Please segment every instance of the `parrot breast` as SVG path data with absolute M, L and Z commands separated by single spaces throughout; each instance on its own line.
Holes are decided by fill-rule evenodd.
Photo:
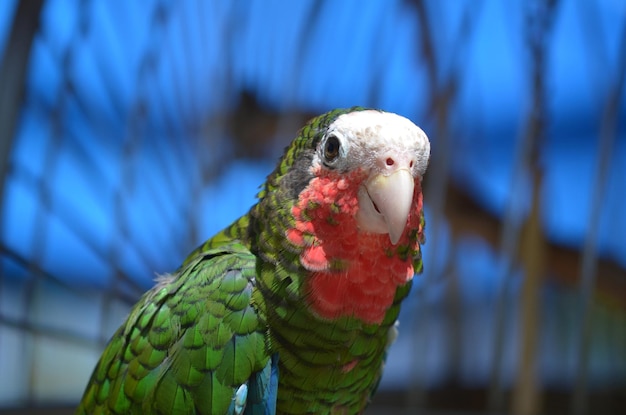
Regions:
M 397 288 L 411 280 L 414 274 L 413 257 L 419 254 L 419 242 L 422 232 L 422 196 L 420 182 L 416 180 L 413 202 L 404 233 L 396 245 L 391 244 L 389 235 L 360 232 L 355 216 L 358 210 L 358 190 L 366 174 L 362 171 L 343 173 L 318 169 L 309 184 L 301 193 L 297 202 L 292 209 L 295 226 L 287 230 L 286 236 L 290 243 L 300 250 L 300 263 L 309 273 L 305 286 L 305 295 L 313 312 L 324 319 L 334 319 L 344 316 L 353 316 L 366 323 L 377 324 L 382 322 L 388 309 L 393 302 Z

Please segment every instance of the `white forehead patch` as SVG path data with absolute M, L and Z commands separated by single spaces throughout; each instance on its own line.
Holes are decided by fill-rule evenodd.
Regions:
M 397 114 L 372 110 L 366 110 L 352 112 L 340 115 L 328 128 L 328 134 L 335 134 L 343 138 L 344 144 L 348 146 L 347 152 L 354 163 L 363 164 L 375 163 L 374 155 L 386 149 L 394 149 L 400 152 L 413 154 L 417 156 L 417 164 L 416 169 L 421 176 L 426 170 L 430 153 L 430 143 L 424 131 L 408 119 Z

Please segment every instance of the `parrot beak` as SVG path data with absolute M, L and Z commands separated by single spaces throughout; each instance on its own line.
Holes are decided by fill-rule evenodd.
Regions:
M 414 178 L 409 170 L 403 168 L 395 171 L 388 175 L 377 174 L 369 178 L 361 187 L 358 194 L 359 204 L 359 210 L 357 214 L 357 219 L 360 229 L 367 232 L 389 234 L 390 240 L 393 245 L 397 244 L 404 231 L 413 200 L 414 184 Z

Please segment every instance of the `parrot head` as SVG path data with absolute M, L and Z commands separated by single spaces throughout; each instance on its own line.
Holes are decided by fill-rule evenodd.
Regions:
M 322 318 L 332 319 L 347 315 L 369 323 L 380 323 L 394 298 L 397 287 L 406 284 L 421 267 L 420 245 L 423 241 L 422 178 L 426 170 L 430 153 L 430 145 L 426 134 L 408 119 L 392 113 L 358 107 L 332 111 L 311 120 L 287 149 L 276 170 L 268 179 L 265 189 L 261 192 L 259 206 L 265 206 L 266 217 L 262 221 L 268 231 L 260 245 L 276 259 L 287 273 L 291 272 L 294 262 L 304 276 L 297 284 L 296 291 L 304 294 L 313 312 Z M 279 245 L 269 240 L 286 241 Z
M 350 174 L 356 179 L 354 183 L 357 203 L 356 220 L 359 233 L 370 233 L 387 235 L 391 244 L 396 245 L 407 227 L 409 214 L 414 204 L 414 194 L 417 181 L 418 192 L 421 192 L 420 183 L 427 166 L 430 150 L 428 139 L 424 133 L 408 119 L 395 114 L 369 110 L 341 114 L 328 128 L 322 137 L 313 161 L 314 169 L 319 171 L 318 175 L 331 176 L 333 170 Z M 341 177 L 337 184 L 340 191 Z

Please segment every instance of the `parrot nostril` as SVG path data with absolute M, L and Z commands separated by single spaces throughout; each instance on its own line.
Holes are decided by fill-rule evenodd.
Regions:
M 388 157 L 386 160 L 386 164 L 387 166 L 391 166 L 394 165 L 395 162 L 394 161 L 391 157 Z
M 412 161 L 411 159 L 409 166 L 411 169 L 413 167 L 414 163 L 413 159 Z

